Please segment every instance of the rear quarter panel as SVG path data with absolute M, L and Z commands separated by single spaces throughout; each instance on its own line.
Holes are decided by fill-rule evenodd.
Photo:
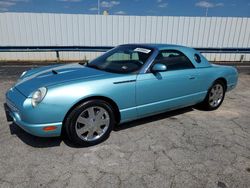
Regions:
M 211 87 L 215 80 L 220 79 L 218 78 L 223 78 L 226 80 L 227 84 L 227 91 L 229 91 L 236 87 L 238 79 L 238 74 L 237 69 L 231 66 L 225 66 L 212 64 L 207 61 L 207 60 L 201 53 L 194 49 L 187 47 L 180 47 L 176 50 L 179 50 L 185 54 L 190 60 L 195 67 L 198 73 L 198 79 L 201 79 L 201 85 L 199 86 L 202 91 L 206 91 Z M 201 59 L 201 62 L 199 63 L 195 61 L 194 57 L 195 53 L 199 55 Z
M 223 78 L 226 80 L 227 84 L 227 91 L 229 91 L 236 87 L 238 79 L 238 75 L 237 71 L 234 67 L 230 66 L 225 66 L 215 65 L 210 66 L 212 67 L 201 68 L 197 68 L 199 71 L 199 76 L 201 80 L 201 85 L 199 86 L 203 89 L 201 90 L 207 90 L 211 87 L 215 80 L 220 79 L 218 78 Z

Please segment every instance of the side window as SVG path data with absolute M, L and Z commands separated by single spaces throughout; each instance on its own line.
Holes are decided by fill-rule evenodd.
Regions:
M 158 55 L 155 59 L 154 64 L 156 63 L 160 63 L 166 65 L 168 71 L 173 70 L 189 69 L 194 68 L 193 64 L 192 63 L 183 53 L 176 50 L 163 50 L 165 51 L 160 51 Z

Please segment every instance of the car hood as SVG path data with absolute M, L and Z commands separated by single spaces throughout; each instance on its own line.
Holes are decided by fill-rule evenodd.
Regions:
M 36 90 L 41 87 L 47 87 L 53 85 L 61 84 L 67 82 L 77 80 L 83 80 L 88 79 L 105 76 L 105 75 L 109 74 L 111 74 L 106 72 L 91 68 L 78 64 L 68 64 L 70 65 L 53 66 L 43 67 L 35 69 L 28 71 L 27 72 L 18 82 L 15 86 L 21 93 L 27 97 L 31 97 L 29 96 Z

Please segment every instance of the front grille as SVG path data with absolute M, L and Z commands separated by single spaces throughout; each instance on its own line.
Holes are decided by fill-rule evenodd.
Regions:
M 6 97 L 6 102 L 8 106 L 11 110 L 12 112 L 16 112 L 19 113 L 19 111 L 17 107 L 7 98 Z

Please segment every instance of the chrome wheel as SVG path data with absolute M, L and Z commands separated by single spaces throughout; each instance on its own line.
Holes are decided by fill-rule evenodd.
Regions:
M 215 107 L 219 106 L 223 99 L 224 91 L 224 89 L 222 85 L 220 84 L 215 84 L 210 91 L 209 96 L 209 104 L 211 107 Z
M 89 107 L 82 112 L 78 117 L 76 121 L 75 128 L 77 134 L 79 138 L 85 141 L 94 141 L 98 139 L 104 135 L 108 128 L 110 123 L 110 119 L 109 114 L 103 107 L 97 106 L 91 106 L 93 107 Z

